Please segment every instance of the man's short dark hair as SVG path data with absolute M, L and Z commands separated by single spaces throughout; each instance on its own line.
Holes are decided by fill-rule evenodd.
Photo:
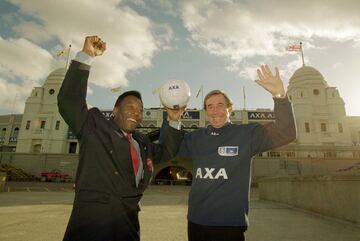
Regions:
M 133 90 L 130 91 L 127 91 L 121 94 L 116 101 L 114 106 L 116 107 L 119 106 L 121 102 L 125 97 L 129 96 L 133 96 L 139 99 L 143 105 L 142 98 L 140 92 Z
M 206 109 L 206 102 L 211 96 L 221 94 L 219 95 L 223 95 L 226 101 L 227 108 L 232 108 L 233 104 L 232 100 L 230 98 L 224 91 L 220 90 L 212 90 L 214 91 L 210 91 L 205 97 L 203 103 L 203 107 L 205 111 Z

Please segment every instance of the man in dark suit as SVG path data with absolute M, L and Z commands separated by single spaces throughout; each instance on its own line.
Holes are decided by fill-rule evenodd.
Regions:
M 152 173 L 153 146 L 149 139 L 144 135 L 134 130 L 142 120 L 143 112 L 143 105 L 140 93 L 136 91 L 128 91 L 119 96 L 113 109 L 113 117 L 108 121 L 97 108 L 88 109 L 86 102 L 87 82 L 90 69 L 89 63 L 95 57 L 103 54 L 106 49 L 106 43 L 96 36 L 92 36 L 85 39 L 83 50 L 78 53 L 68 70 L 58 96 L 58 105 L 60 114 L 78 138 L 80 144 L 79 163 L 76 176 L 76 183 L 75 198 L 71 215 L 64 237 L 64 241 L 110 241 L 121 240 L 125 241 L 140 240 L 139 229 L 140 231 L 138 216 L 139 208 L 138 204 L 146 187 L 151 179 Z

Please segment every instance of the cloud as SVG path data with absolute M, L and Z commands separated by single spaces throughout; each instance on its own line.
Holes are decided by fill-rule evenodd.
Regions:
M 275 1 L 263 1 L 259 0 L 245 1 L 188 1 L 181 1 L 181 17 L 192 38 L 198 45 L 214 55 L 226 58 L 235 65 L 247 58 L 270 56 L 281 56 L 286 54 L 285 49 L 287 45 L 302 40 L 307 47 L 318 47 L 313 38 L 324 38 L 333 41 L 344 41 L 360 38 L 360 2 L 354 0 L 342 1 L 338 0 L 332 1 L 323 0 L 315 1 L 310 0 L 291 2 L 283 0 Z M 234 65 L 230 69 L 234 69 Z
M 88 35 L 97 35 L 107 42 L 107 49 L 104 55 L 95 59 L 89 81 L 99 86 L 108 87 L 123 85 L 127 85 L 127 81 L 126 75 L 128 71 L 151 66 L 151 60 L 158 48 L 151 31 L 152 22 L 147 18 L 139 15 L 127 6 L 122 6 L 120 0 L 92 1 L 83 0 L 75 1 L 68 0 L 60 1 L 53 1 L 47 4 L 39 0 L 30 1 L 10 0 L 10 2 L 18 6 L 20 9 L 21 14 L 32 17 L 33 21 L 21 21 L 17 26 L 13 26 L 15 31 L 38 43 L 42 42 L 42 35 L 46 39 L 50 39 L 54 38 L 58 40 L 65 46 L 72 44 L 73 51 L 77 51 L 81 49 L 84 41 L 84 37 Z M 36 34 L 31 35 L 32 29 L 35 29 Z
M 177 6 L 177 2 L 176 1 L 162 0 L 155 0 L 154 3 L 157 3 L 160 8 L 163 9 L 164 13 L 171 16 L 176 17 L 178 16 Z
M 0 51 L 2 56 L 0 59 L 0 64 L 1 74 L 7 78 L 16 77 L 26 80 L 34 82 L 46 77 L 47 73 L 48 75 L 54 63 L 52 56 L 48 51 L 23 38 L 15 39 L 4 39 L 0 37 Z
M 0 50 L 1 54 L 0 65 L 0 80 L 2 108 L 12 109 L 12 97 L 17 89 L 19 100 L 28 96 L 34 86 L 38 86 L 47 75 L 56 68 L 64 65 L 65 58 L 55 57 L 57 52 L 70 44 L 72 45 L 72 56 L 82 48 L 85 36 L 92 35 L 97 35 L 107 42 L 107 49 L 103 56 L 95 58 L 89 81 L 98 86 L 108 88 L 128 85 L 128 80 L 126 76 L 129 71 L 151 66 L 151 60 L 155 53 L 162 49 L 167 49 L 173 37 L 172 29 L 167 25 L 155 25 L 148 18 L 141 16 L 127 6 L 122 5 L 122 1 L 118 0 L 94 1 L 81 0 L 77 1 L 66 0 L 62 1 L 53 1 L 46 3 L 40 0 L 28 1 L 8 0 L 18 7 L 18 11 L 1 17 L 5 24 L 13 30 L 15 34 L 13 38 L 0 38 Z M 154 40 L 153 31 L 159 34 L 158 38 Z M 19 109 L 23 110 L 23 104 Z M 89 94 L 93 93 L 90 88 Z
M 297 69 L 299 69 L 299 63 L 302 63 L 302 60 L 300 56 L 297 56 L 294 60 L 287 63 L 286 64 L 285 66 L 281 66 L 280 69 L 280 74 L 283 79 L 284 80 L 288 81 L 292 76 Z M 306 57 L 304 58 L 305 64 L 306 62 L 308 66 L 311 66 L 311 61 Z
M 23 21 L 20 24 L 14 25 L 13 29 L 15 33 L 16 33 L 24 38 L 30 40 L 35 43 L 46 43 L 46 42 L 51 40 L 53 38 L 52 37 L 46 30 L 42 25 L 33 22 L 29 22 Z
M 31 84 L 29 82 L 20 84 L 9 83 L 7 80 L 0 77 L 0 99 L 1 107 L 2 109 L 6 109 L 12 112 L 13 113 L 23 113 L 24 109 L 24 103 L 25 105 L 24 97 L 30 95 L 32 88 Z
M 255 80 L 256 80 L 258 79 L 257 70 L 259 67 L 259 66 L 252 65 L 254 66 L 247 66 L 242 69 L 239 74 L 242 77 L 246 79 Z
M 177 1 L 169 0 L 123 0 L 122 2 L 125 4 L 132 4 L 142 8 L 149 12 L 151 12 L 155 14 L 159 14 L 154 11 L 160 11 L 162 15 L 163 14 L 168 15 L 174 17 L 178 17 L 179 13 L 178 8 L 178 3 Z
M 0 50 L 1 54 L 0 63 L 0 96 L 1 108 L 17 112 L 22 112 L 24 109 L 24 99 L 30 95 L 32 88 L 40 84 L 40 80 L 43 80 L 50 72 L 56 64 L 56 63 L 51 54 L 46 50 L 23 38 L 15 39 L 4 39 L 0 37 Z

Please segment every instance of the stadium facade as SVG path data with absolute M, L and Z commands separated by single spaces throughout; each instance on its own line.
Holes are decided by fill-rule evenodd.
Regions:
M 299 159 L 325 159 L 337 160 L 341 159 L 352 160 L 360 160 L 360 116 L 346 116 L 345 104 L 337 88 L 329 86 L 320 72 L 311 66 L 303 66 L 294 72 L 289 82 L 288 88 L 288 95 L 293 105 L 298 133 L 298 137 L 295 141 L 284 147 L 261 154 L 257 158 L 285 158 L 294 160 Z M 32 90 L 31 95 L 27 98 L 23 114 L 7 115 L 0 116 L 0 152 L 60 154 L 76 154 L 79 150 L 78 142 L 58 112 L 57 103 L 57 95 L 66 72 L 66 68 L 61 68 L 50 73 L 43 85 Z M 255 122 L 268 122 L 274 120 L 274 112 L 270 109 L 261 109 L 247 110 L 234 110 L 231 114 L 231 121 L 240 124 Z M 166 114 L 162 108 L 148 108 L 144 110 L 142 132 L 150 132 L 160 127 Z M 204 111 L 193 109 L 184 113 L 182 120 L 183 126 L 190 130 L 209 125 Z M 110 118 L 111 110 L 103 110 L 104 117 Z M 290 162 L 282 165 L 289 165 Z

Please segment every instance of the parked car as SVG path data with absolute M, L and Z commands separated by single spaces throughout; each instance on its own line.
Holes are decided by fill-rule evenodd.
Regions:
M 71 176 L 68 174 L 64 173 L 59 170 L 53 169 L 55 170 L 49 171 L 47 171 L 41 172 L 40 177 L 41 175 L 41 181 L 44 182 L 71 182 L 72 180 Z

